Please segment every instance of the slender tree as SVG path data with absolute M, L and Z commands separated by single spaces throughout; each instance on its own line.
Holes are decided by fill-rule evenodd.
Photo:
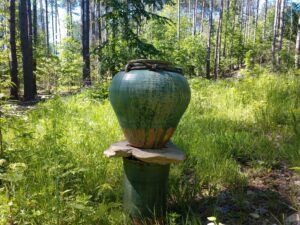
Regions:
M 37 13 L 37 1 L 35 0 L 33 0 L 33 42 L 34 46 L 33 53 L 34 53 L 33 56 L 33 88 L 35 96 L 37 94 L 36 79 L 37 62 L 36 58 L 36 50 L 38 39 L 38 34 Z
M 278 45 L 277 60 L 277 64 L 280 64 L 281 57 L 280 56 L 281 51 L 282 47 L 283 34 L 284 30 L 284 12 L 285 4 L 285 0 L 281 0 L 280 13 L 279 35 Z
M 268 5 L 268 0 L 265 0 L 265 10 L 264 17 L 264 21 L 263 25 L 264 23 L 263 30 L 263 40 L 267 39 L 266 38 L 266 23 L 267 19 Z
M 256 7 L 255 19 L 254 24 L 255 22 L 254 26 L 255 26 L 254 29 L 253 44 L 254 45 L 256 41 L 256 36 L 258 21 L 259 7 L 259 2 L 261 1 L 257 0 L 256 5 Z
M 57 0 L 55 0 L 55 16 L 56 14 L 55 19 L 55 43 L 57 46 L 58 42 L 58 17 L 59 19 L 58 10 L 58 4 Z
M 31 4 L 31 0 L 25 0 L 27 1 L 28 21 L 29 38 L 32 40 L 33 36 L 33 24 L 32 15 Z
M 276 42 L 277 35 L 278 23 L 278 9 L 280 4 L 279 3 L 280 0 L 276 0 L 275 9 L 274 21 L 273 32 L 272 50 L 272 64 L 275 65 L 275 58 Z
M 45 18 L 46 16 L 45 21 L 46 37 L 46 41 L 47 53 L 49 54 L 50 49 L 49 48 L 49 20 L 48 13 L 49 15 L 48 10 L 48 0 L 45 0 Z
M 213 0 L 210 0 L 209 3 L 209 13 L 208 30 L 207 47 L 206 64 L 206 78 L 209 79 L 210 79 L 210 59 L 211 45 L 211 41 L 212 25 L 212 18 L 213 4 Z
M 197 35 L 196 34 L 197 20 L 197 14 L 198 4 L 198 0 L 195 0 L 195 2 L 193 12 L 193 36 Z
M 33 90 L 35 96 L 37 92 L 36 87 L 35 71 L 36 69 L 36 61 L 33 56 L 33 47 L 32 42 L 34 38 L 34 27 L 32 14 L 31 5 L 31 0 L 26 0 L 27 2 L 27 8 L 28 22 L 28 26 L 29 38 L 30 46 L 29 44 L 30 51 L 32 54 L 32 58 L 33 80 Z
M 40 15 L 41 21 L 41 25 L 43 34 L 46 34 L 45 21 L 45 17 L 44 10 L 43 1 L 45 0 L 40 0 L 40 5 L 39 3 L 40 7 L 40 9 L 41 17 Z
M 299 62 L 300 46 L 300 15 L 298 19 L 297 35 L 296 41 L 295 54 L 295 68 L 298 69 L 300 68 L 299 66 Z
M 99 46 L 103 45 L 102 44 L 102 26 L 101 9 L 101 4 L 100 2 L 96 2 L 96 34 L 98 41 Z
M 202 0 L 201 19 L 200 32 L 202 33 L 203 32 L 204 20 L 205 10 L 205 6 L 206 0 Z
M 81 7 L 82 27 L 82 47 L 83 67 L 83 85 L 86 86 L 91 85 L 90 70 L 90 60 L 89 45 L 89 41 L 90 21 L 90 13 L 89 0 L 81 0 Z
M 224 38 L 223 55 L 225 58 L 226 54 L 227 40 L 228 27 L 230 12 L 230 0 L 227 0 L 226 7 L 226 13 L 225 20 L 226 18 L 225 23 L 226 21 L 225 25 Z M 233 27 L 235 26 L 235 22 L 233 20 Z M 234 4 L 235 6 L 235 3 Z
M 217 56 L 216 73 L 217 77 L 218 77 L 220 73 L 220 69 L 221 53 L 222 37 L 222 36 L 223 16 L 224 0 L 221 0 L 221 8 L 220 12 L 218 29 L 219 31 L 218 39 Z
M 97 9 L 96 4 L 96 0 L 93 0 L 92 3 L 93 4 L 90 4 L 91 20 L 91 25 L 90 23 L 91 27 L 90 26 L 91 33 L 91 45 L 94 46 L 95 46 L 96 42 L 96 7 Z
M 177 38 L 179 41 L 180 37 L 180 15 L 181 17 L 180 12 L 180 0 L 177 0 L 177 8 L 178 6 L 177 11 Z
M 10 0 L 10 5 L 9 9 L 10 13 L 10 58 L 10 71 L 11 81 L 13 84 L 10 89 L 10 94 L 11 98 L 16 99 L 18 99 L 19 84 L 18 75 L 18 63 L 17 59 L 16 42 L 16 27 L 15 22 L 16 24 L 15 13 L 15 0 Z
M 290 30 L 289 37 L 288 52 L 288 64 L 290 64 L 291 54 L 290 55 L 291 47 L 292 40 L 293 30 L 293 10 L 292 3 L 291 1 L 290 12 Z
M 54 16 L 55 18 L 54 13 L 54 0 L 52 0 L 51 2 L 50 0 L 51 12 L 51 24 L 52 36 L 53 50 L 54 54 L 56 52 L 55 45 L 55 29 L 54 20 L 55 22 Z
M 37 0 L 33 0 L 33 40 L 35 45 L 37 44 L 38 38 L 38 32 L 37 29 L 38 31 L 37 27 L 38 29 L 37 20 Z
M 23 65 L 24 87 L 24 99 L 25 101 L 29 101 L 34 100 L 35 97 L 33 83 L 33 63 L 32 59 L 33 57 L 31 43 L 29 35 L 28 24 L 28 14 L 26 2 L 27 1 L 21 0 L 19 2 L 19 18 L 20 28 L 21 48 Z

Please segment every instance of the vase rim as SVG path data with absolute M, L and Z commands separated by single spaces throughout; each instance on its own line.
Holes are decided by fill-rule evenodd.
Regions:
M 183 75 L 182 69 L 178 67 L 176 67 L 171 63 L 167 61 L 160 60 L 142 59 L 134 59 L 136 60 L 132 60 L 128 61 L 128 62 L 123 70 L 125 70 L 125 72 L 128 72 L 132 70 L 146 70 L 157 71 L 159 70 L 164 71 L 168 71 L 178 73 L 182 75 Z

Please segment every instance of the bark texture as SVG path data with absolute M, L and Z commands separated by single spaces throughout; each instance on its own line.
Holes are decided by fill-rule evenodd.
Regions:
M 300 46 L 300 17 L 299 15 L 298 21 L 297 36 L 296 42 L 295 55 L 295 68 L 298 69 L 299 69 L 299 62 Z
M 89 0 L 81 0 L 81 9 L 82 29 L 82 48 L 83 68 L 83 84 L 84 86 L 88 86 L 91 85 L 90 70 L 90 61 L 89 46 L 89 42 L 90 18 L 90 13 Z
M 21 45 L 22 57 L 23 65 L 24 87 L 24 99 L 25 101 L 29 101 L 34 100 L 35 96 L 34 94 L 33 79 L 33 66 L 32 45 L 29 37 L 28 22 L 28 18 L 26 1 L 22 0 L 20 0 L 19 3 L 19 17 L 20 29 Z
M 211 45 L 211 41 L 212 25 L 212 18 L 213 4 L 213 0 L 210 0 L 209 5 L 209 15 L 208 28 L 208 32 L 207 47 L 206 64 L 206 78 L 209 79 L 210 79 L 210 59 Z
M 16 24 L 15 15 L 15 0 L 10 0 L 10 9 L 9 7 L 10 15 L 10 62 L 10 71 L 11 81 L 13 84 L 10 89 L 10 94 L 11 98 L 16 99 L 18 99 L 19 84 L 18 75 L 18 65 L 16 47 L 16 27 L 15 22 Z

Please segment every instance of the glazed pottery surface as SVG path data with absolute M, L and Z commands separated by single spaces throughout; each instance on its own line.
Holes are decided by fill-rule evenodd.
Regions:
M 128 72 L 122 71 L 116 74 L 112 81 L 109 92 L 109 98 L 125 136 L 130 144 L 135 147 L 144 148 L 161 148 L 169 141 L 189 103 L 190 99 L 190 89 L 187 81 L 183 75 L 177 72 L 158 70 L 154 71 L 147 69 L 140 69 L 138 70 L 132 70 Z

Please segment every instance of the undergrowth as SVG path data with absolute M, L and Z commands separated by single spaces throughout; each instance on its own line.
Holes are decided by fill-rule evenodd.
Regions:
M 130 224 L 128 216 L 122 211 L 122 164 L 120 159 L 106 159 L 102 153 L 111 143 L 124 139 L 113 111 L 107 99 L 101 99 L 107 96 L 106 90 L 94 94 L 87 90 L 78 95 L 61 98 L 54 98 L 21 116 L 7 117 L 2 126 L 4 153 L 0 162 L 0 224 Z M 168 211 L 167 224 L 201 224 L 207 216 L 218 215 L 213 204 L 207 200 L 225 189 L 242 194 L 247 184 L 247 175 L 242 168 L 247 167 L 271 169 L 282 164 L 297 167 L 300 161 L 300 101 L 300 78 L 292 75 L 267 75 L 252 76 L 242 79 L 232 79 L 213 81 L 197 78 L 191 79 L 192 100 L 172 139 L 186 154 L 186 162 L 172 166 L 169 184 Z M 200 213 L 197 202 L 204 202 L 206 209 Z

